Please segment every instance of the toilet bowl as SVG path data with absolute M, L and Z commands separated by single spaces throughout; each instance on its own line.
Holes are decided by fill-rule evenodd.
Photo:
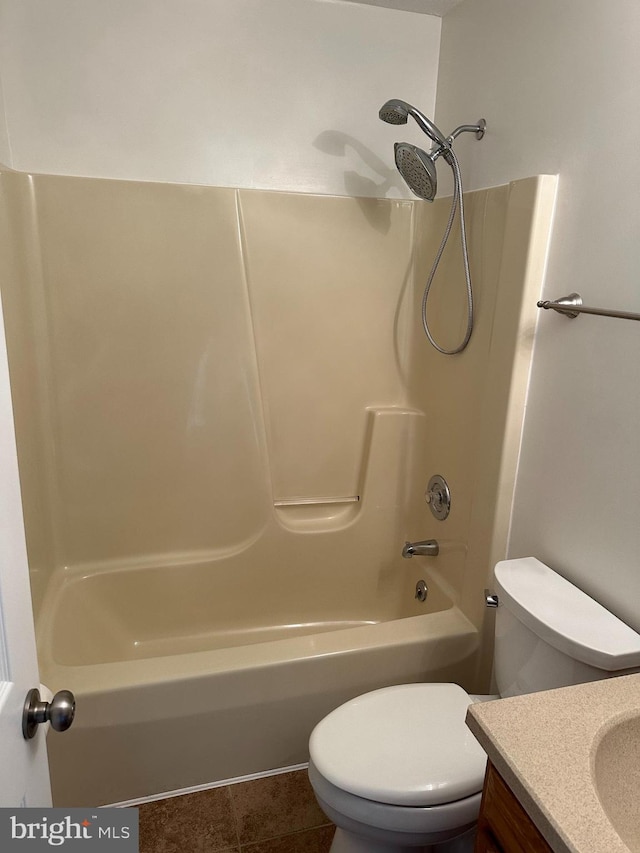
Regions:
M 487 757 L 464 723 L 470 696 L 456 684 L 410 684 L 380 689 L 357 698 L 333 711 L 315 728 L 310 741 L 309 777 L 322 810 L 340 829 L 332 852 L 372 851 L 431 850 L 433 844 L 443 851 L 454 850 L 450 845 L 440 846 L 463 834 L 474 826 L 478 814 Z
M 355 698 L 334 710 L 317 725 L 310 738 L 309 778 L 320 806 L 337 827 L 330 853 L 472 853 L 487 757 L 464 723 L 468 706 L 477 699 L 455 684 L 406 684 L 376 690 Z M 496 619 L 495 677 L 501 697 L 600 679 L 640 669 L 640 636 L 603 607 L 533 557 L 499 563 L 494 572 L 499 601 Z
M 383 853 L 410 850 L 414 853 L 422 851 L 443 850 L 454 851 L 453 846 L 442 843 L 461 838 L 461 834 L 475 827 L 481 800 L 481 792 L 456 803 L 430 807 L 407 807 L 376 803 L 350 795 L 327 782 L 310 763 L 309 774 L 312 780 L 318 801 L 325 813 L 338 828 L 338 839 L 334 839 L 333 852 L 354 853 L 361 851 Z M 463 853 L 472 849 L 472 844 L 456 849 Z

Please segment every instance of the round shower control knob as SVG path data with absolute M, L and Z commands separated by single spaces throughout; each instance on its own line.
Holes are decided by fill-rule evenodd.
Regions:
M 449 487 L 445 479 L 440 475 L 434 475 L 429 481 L 425 494 L 425 499 L 430 508 L 432 513 L 438 520 L 442 520 L 446 519 L 450 511 L 451 505 L 451 497 Z
M 71 691 L 63 690 L 56 693 L 50 703 L 42 700 L 38 688 L 33 688 L 28 692 L 24 706 L 22 724 L 22 731 L 25 739 L 33 738 L 39 724 L 49 722 L 54 730 L 59 732 L 66 731 L 71 725 L 74 719 L 76 707 L 75 698 Z

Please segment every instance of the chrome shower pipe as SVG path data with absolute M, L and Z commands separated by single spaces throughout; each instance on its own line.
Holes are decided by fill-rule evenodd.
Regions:
M 463 132 L 470 132 L 475 134 L 477 140 L 481 140 L 485 134 L 486 124 L 486 119 L 480 119 L 476 125 L 462 125 L 458 127 L 448 136 L 446 141 L 450 144 Z

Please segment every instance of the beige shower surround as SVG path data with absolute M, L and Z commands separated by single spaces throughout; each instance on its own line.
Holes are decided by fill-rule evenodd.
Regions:
M 495 561 L 504 557 L 536 308 L 550 229 L 556 179 L 545 175 L 466 196 L 478 320 L 467 351 L 449 359 L 429 347 L 418 318 L 423 285 L 448 214 L 449 199 L 425 203 L 1 173 L 0 260 L 29 555 L 43 680 L 53 689 L 71 688 L 78 696 L 78 720 L 64 737 L 49 739 L 56 804 L 88 805 L 143 796 L 304 761 L 310 727 L 335 704 L 364 690 L 399 681 L 454 678 L 473 690 L 487 689 L 490 642 L 483 643 L 483 590 Z M 430 303 L 433 331 L 448 346 L 464 332 L 463 284 L 458 239 L 454 231 Z M 447 476 L 453 495 L 452 513 L 444 523 L 434 520 L 423 501 L 424 487 L 434 472 Z M 438 538 L 440 557 L 400 559 L 404 539 Z M 414 600 L 413 587 L 424 576 L 432 590 L 425 605 Z

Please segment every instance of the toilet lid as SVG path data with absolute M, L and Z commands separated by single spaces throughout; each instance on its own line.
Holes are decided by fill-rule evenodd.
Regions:
M 474 795 L 482 789 L 487 756 L 465 724 L 465 716 L 471 698 L 456 684 L 407 684 L 374 691 L 353 699 L 332 712 L 315 727 L 310 740 L 311 759 L 321 775 L 340 789 L 364 798 L 383 803 L 410 806 L 427 806 L 452 802 Z

